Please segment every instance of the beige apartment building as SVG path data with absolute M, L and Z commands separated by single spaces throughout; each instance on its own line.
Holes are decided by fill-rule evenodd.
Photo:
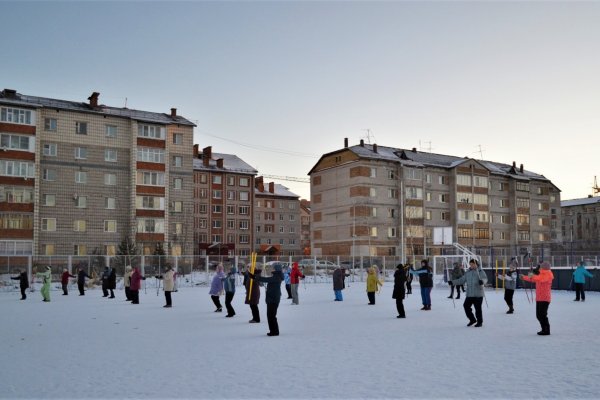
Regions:
M 211 146 L 206 147 L 199 153 L 199 145 L 194 145 L 194 160 L 193 165 L 194 177 L 193 198 L 194 204 L 193 217 L 194 242 L 197 246 L 194 254 L 205 255 L 234 256 L 249 256 L 253 248 L 253 221 L 252 216 L 254 212 L 253 201 L 256 170 L 234 154 L 213 153 Z
M 442 246 L 433 245 L 433 232 L 436 227 L 452 227 L 452 237 L 444 240 L 479 249 L 494 247 L 497 254 L 529 251 L 533 248 L 558 244 L 563 241 L 560 226 L 560 190 L 548 179 L 542 175 L 526 170 L 522 164 L 504 164 L 496 162 L 403 149 L 361 143 L 350 147 L 346 138 L 342 149 L 323 155 L 309 173 L 311 180 L 312 245 L 313 255 L 345 255 L 366 256 L 439 254 Z
M 301 247 L 304 255 L 311 255 L 311 216 L 310 201 L 305 199 L 300 199 L 301 227 Z
M 571 251 L 583 250 L 594 251 L 600 250 L 600 197 L 590 196 L 586 198 L 566 200 L 561 202 L 562 212 L 562 232 L 565 248 Z
M 185 212 L 192 210 L 192 163 L 193 123 L 177 114 L 173 107 L 168 114 L 105 106 L 99 103 L 99 93 L 95 92 L 84 102 L 45 98 L 20 94 L 6 88 L 0 95 L 0 130 L 3 146 L 6 138 L 8 148 L 0 154 L 0 208 L 2 227 L 10 225 L 11 229 L 0 229 L 0 254 L 10 255 L 15 252 L 45 255 L 115 255 L 120 242 L 126 237 L 133 239 L 144 254 L 152 254 L 158 242 L 172 255 L 192 253 L 192 234 L 186 235 Z
M 255 179 L 255 202 L 256 206 L 254 211 L 255 239 L 254 251 L 260 254 L 274 256 L 298 256 L 303 254 L 301 239 L 301 214 L 299 197 L 284 186 L 273 182 L 265 183 L 262 176 Z

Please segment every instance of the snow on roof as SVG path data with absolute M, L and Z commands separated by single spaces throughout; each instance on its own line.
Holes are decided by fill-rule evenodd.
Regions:
M 255 196 L 270 196 L 285 197 L 289 197 L 300 198 L 300 196 L 292 192 L 286 187 L 280 184 L 274 183 L 274 193 L 269 192 L 268 187 L 269 183 L 264 183 L 265 190 L 262 192 L 257 189 L 255 191 Z
M 255 175 L 259 172 L 237 156 L 232 154 L 218 153 L 212 153 L 212 157 L 209 161 L 209 166 L 204 166 L 202 159 L 194 158 L 193 165 L 194 170 L 222 170 L 217 167 L 217 159 L 223 159 L 223 170 L 245 174 Z
M 585 205 L 600 203 L 600 197 L 590 197 L 586 198 L 574 199 L 569 200 L 565 200 L 561 201 L 561 207 L 567 207 Z

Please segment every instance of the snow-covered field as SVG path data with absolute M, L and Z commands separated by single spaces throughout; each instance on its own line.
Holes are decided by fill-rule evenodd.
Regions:
M 140 305 L 132 305 L 125 301 L 123 292 L 119 291 L 116 299 L 101 298 L 101 290 L 90 290 L 81 298 L 74 289 L 67 297 L 54 289 L 51 303 L 43 303 L 39 292 L 29 293 L 27 301 L 20 301 L 18 292 L 0 292 L 0 352 L 2 359 L 0 374 L 0 398 L 191 398 L 214 399 L 263 398 L 279 399 L 308 398 L 600 398 L 600 342 L 599 293 L 588 292 L 586 303 L 573 302 L 574 292 L 554 292 L 549 312 L 552 336 L 539 337 L 534 304 L 529 304 L 523 290 L 515 294 L 515 315 L 506 315 L 502 291 L 487 290 L 488 309 L 484 307 L 484 328 L 467 328 L 461 298 L 454 309 L 445 286 L 432 292 L 432 311 L 421 311 L 418 284 L 406 301 L 407 319 L 397 319 L 391 284 L 386 283 L 374 306 L 368 306 L 363 283 L 356 282 L 344 291 L 345 302 L 334 302 L 330 283 L 300 286 L 300 306 L 293 306 L 283 298 L 278 313 L 281 337 L 267 337 L 266 309 L 261 292 L 261 324 L 249 324 L 250 310 L 243 302 L 243 289 L 239 288 L 233 303 L 238 315 L 226 319 L 223 313 L 215 313 L 206 287 L 184 288 L 173 294 L 174 308 L 165 310 L 163 292 L 158 297 L 154 288 L 140 294 Z

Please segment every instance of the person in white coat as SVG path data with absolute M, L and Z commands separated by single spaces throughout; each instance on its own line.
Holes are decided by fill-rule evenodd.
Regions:
M 171 308 L 172 306 L 171 292 L 174 290 L 174 276 L 175 274 L 173 269 L 171 266 L 167 266 L 167 269 L 165 273 L 155 277 L 163 280 L 163 289 L 165 294 L 166 304 L 162 307 L 167 308 Z

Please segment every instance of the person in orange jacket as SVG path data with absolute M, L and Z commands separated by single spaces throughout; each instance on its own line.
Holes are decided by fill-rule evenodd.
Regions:
M 545 261 L 540 265 L 538 273 L 530 272 L 527 276 L 523 275 L 521 276 L 523 280 L 537 284 L 536 285 L 536 316 L 541 326 L 541 331 L 536 334 L 541 335 L 550 335 L 550 327 L 549 320 L 547 315 L 549 306 L 551 301 L 551 290 L 552 282 L 554 277 L 549 263 Z

